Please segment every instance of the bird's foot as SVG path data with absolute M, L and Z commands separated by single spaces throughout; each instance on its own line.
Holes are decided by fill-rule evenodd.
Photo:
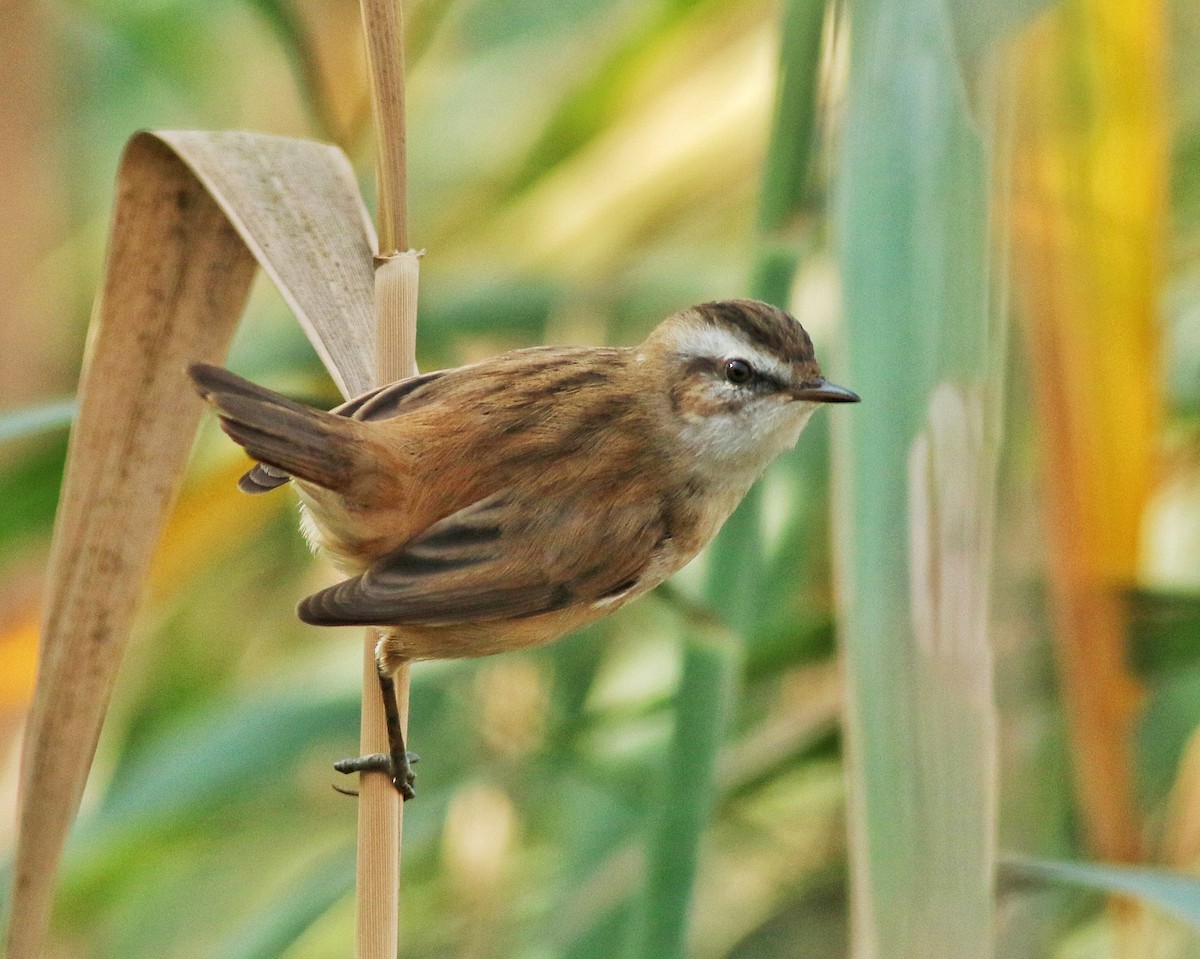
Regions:
M 415 752 L 404 752 L 396 756 L 386 753 L 377 753 L 350 759 L 345 759 L 334 763 L 335 770 L 344 774 L 359 772 L 385 772 L 405 801 L 414 798 L 415 771 L 411 767 L 421 759 Z

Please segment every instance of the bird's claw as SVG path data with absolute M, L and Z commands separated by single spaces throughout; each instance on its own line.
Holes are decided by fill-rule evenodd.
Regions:
M 421 759 L 416 753 L 406 752 L 403 761 L 398 761 L 389 753 L 377 753 L 350 759 L 345 759 L 334 763 L 335 770 L 344 774 L 359 772 L 383 772 L 387 774 L 392 783 L 405 801 L 414 798 L 415 772 L 411 767 Z

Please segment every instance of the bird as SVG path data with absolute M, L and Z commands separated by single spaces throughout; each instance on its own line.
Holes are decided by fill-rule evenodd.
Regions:
M 194 363 L 187 369 L 199 395 L 214 408 L 223 430 L 257 462 L 238 482 L 244 492 L 265 493 L 291 482 L 300 497 L 303 535 L 347 577 L 299 602 L 299 619 L 318 626 L 370 625 L 381 629 L 375 657 L 388 720 L 389 752 L 338 762 L 340 773 L 384 771 L 406 800 L 414 795 L 413 755 L 407 752 L 395 703 L 394 672 L 409 661 L 483 656 L 540 645 L 615 611 L 657 586 L 701 552 L 775 456 L 793 446 L 819 404 L 859 402 L 859 395 L 824 379 L 809 334 L 791 314 L 767 303 L 737 299 L 698 304 L 669 315 L 636 347 L 546 346 L 515 350 L 460 367 L 424 373 L 367 391 L 327 412 L 311 408 L 213 365 Z

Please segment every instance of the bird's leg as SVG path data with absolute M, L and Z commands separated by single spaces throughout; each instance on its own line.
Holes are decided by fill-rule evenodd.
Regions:
M 415 797 L 414 785 L 415 773 L 412 767 L 419 759 L 418 754 L 407 752 L 400 720 L 393 673 L 379 663 L 377 667 L 380 689 L 383 700 L 389 747 L 389 753 L 379 753 L 338 761 L 333 765 L 336 771 L 347 774 L 355 772 L 380 771 L 387 773 L 393 784 L 405 800 Z

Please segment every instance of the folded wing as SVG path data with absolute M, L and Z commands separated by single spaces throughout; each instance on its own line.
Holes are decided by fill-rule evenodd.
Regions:
M 581 602 L 596 602 L 634 588 L 668 535 L 661 513 L 653 507 L 618 499 L 601 511 L 595 496 L 556 501 L 502 491 L 445 518 L 399 549 L 379 559 L 366 572 L 304 599 L 299 606 L 300 619 L 316 625 L 444 625 L 533 616 Z

